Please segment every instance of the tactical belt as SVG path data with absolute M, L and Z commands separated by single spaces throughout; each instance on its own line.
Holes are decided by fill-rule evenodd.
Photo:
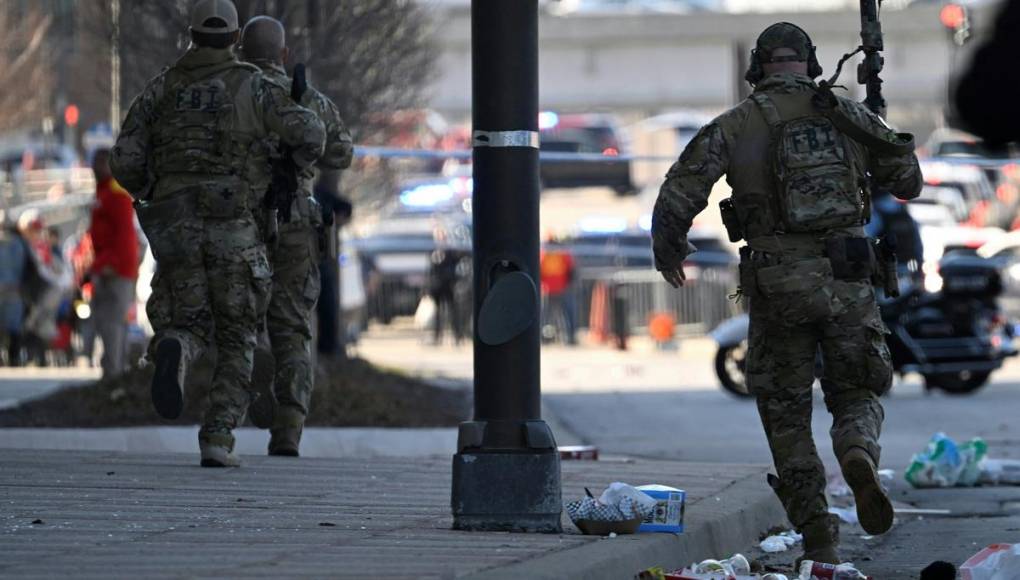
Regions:
M 751 252 L 773 255 L 779 257 L 782 263 L 798 263 L 803 260 L 827 258 L 831 264 L 834 278 L 849 281 L 865 280 L 871 277 L 875 266 L 875 256 L 868 237 L 843 234 L 821 238 L 811 234 L 787 234 L 756 238 L 748 243 Z M 792 262 L 788 262 L 782 258 L 793 258 Z

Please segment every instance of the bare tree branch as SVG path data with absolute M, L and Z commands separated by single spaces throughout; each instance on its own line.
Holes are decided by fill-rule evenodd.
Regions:
M 39 126 L 40 121 L 48 114 L 51 102 L 43 95 L 50 95 L 54 82 L 54 77 L 47 59 L 46 38 L 52 24 L 52 16 L 43 16 L 35 11 L 31 11 L 18 21 L 12 21 L 7 11 L 0 11 L 0 85 L 3 89 L 0 93 L 0 131 L 16 130 Z

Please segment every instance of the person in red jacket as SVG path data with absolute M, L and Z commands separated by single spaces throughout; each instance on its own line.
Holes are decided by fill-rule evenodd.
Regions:
M 96 330 L 103 344 L 102 368 L 104 379 L 122 373 L 126 365 L 127 316 L 135 297 L 135 289 L 139 265 L 139 244 L 134 218 L 131 195 L 113 179 L 109 164 L 110 150 L 100 149 L 95 152 L 92 166 L 95 177 L 97 194 L 91 217 L 90 233 L 95 255 L 91 272 L 93 287 L 92 310 Z
M 570 252 L 564 248 L 552 247 L 557 240 L 550 234 L 546 239 L 547 245 L 540 254 L 540 281 L 542 294 L 547 298 L 547 307 L 544 313 L 545 326 L 553 325 L 557 326 L 554 321 L 557 313 L 561 314 L 564 327 L 560 329 L 565 333 L 565 338 L 568 345 L 573 346 L 577 344 L 575 316 L 576 308 L 573 285 L 576 277 L 576 271 L 574 259 Z

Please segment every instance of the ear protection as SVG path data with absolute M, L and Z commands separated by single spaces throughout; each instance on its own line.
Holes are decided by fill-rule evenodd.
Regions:
M 760 34 L 756 42 L 756 48 L 752 49 L 749 67 L 744 77 L 752 86 L 757 84 L 765 77 L 763 66 L 765 62 L 801 61 L 799 57 L 781 57 L 773 59 L 765 60 L 760 48 L 763 39 L 769 31 L 778 26 L 786 26 L 794 28 L 804 36 L 808 46 L 808 55 L 807 62 L 808 66 L 807 75 L 812 79 L 822 75 L 823 69 L 817 59 L 816 48 L 806 31 L 794 24 L 787 22 L 779 22 L 768 27 Z

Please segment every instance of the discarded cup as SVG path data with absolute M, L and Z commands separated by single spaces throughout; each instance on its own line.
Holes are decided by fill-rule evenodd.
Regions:
M 799 580 L 868 580 L 868 577 L 849 564 L 841 564 L 837 565 L 806 560 L 801 563 Z

